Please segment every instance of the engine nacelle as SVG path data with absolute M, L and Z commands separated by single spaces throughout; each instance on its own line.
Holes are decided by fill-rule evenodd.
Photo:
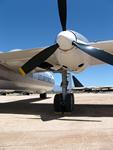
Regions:
M 76 32 L 72 31 L 62 31 L 64 32 L 60 32 L 57 37 L 57 43 L 59 44 L 59 48 L 58 49 L 55 53 L 57 58 L 60 65 L 65 66 L 68 68 L 69 68 L 75 71 L 79 72 L 83 70 L 87 67 L 88 63 L 87 64 L 89 56 L 81 51 L 81 50 L 71 44 L 73 43 L 71 42 L 75 41 L 83 43 L 87 43 L 88 41 L 84 36 Z

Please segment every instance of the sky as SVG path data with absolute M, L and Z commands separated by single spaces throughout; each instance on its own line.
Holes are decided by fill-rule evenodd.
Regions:
M 53 44 L 57 35 L 61 31 L 61 27 L 58 14 L 57 4 L 57 0 L 0 0 L 0 51 L 8 51 L 14 49 L 25 49 L 43 47 Z M 68 11 L 67 28 L 68 29 L 74 30 L 84 35 L 89 41 L 106 40 L 113 40 L 113 0 L 84 0 L 86 1 L 80 0 L 67 0 Z M 86 86 L 102 86 L 113 85 L 113 66 L 107 65 L 101 65 L 90 67 L 80 73 L 74 75 Z M 56 84 L 60 84 L 61 80 L 61 76 L 58 74 L 55 75 Z

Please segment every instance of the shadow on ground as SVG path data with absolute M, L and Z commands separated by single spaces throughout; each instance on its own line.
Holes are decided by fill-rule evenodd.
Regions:
M 60 118 L 64 116 L 61 115 L 56 115 L 54 112 L 53 108 L 53 104 L 39 103 L 32 103 L 34 102 L 43 100 L 39 98 L 34 98 L 32 99 L 28 99 L 17 101 L 10 102 L 4 103 L 0 103 L 0 113 L 9 114 L 21 114 L 36 115 L 36 116 L 40 115 L 40 116 L 43 121 L 47 121 L 55 119 L 57 119 L 64 120 Z M 74 110 L 71 115 L 67 115 L 65 116 L 78 117 L 113 117 L 113 105 L 89 104 L 75 104 L 74 106 Z M 72 118 L 72 121 L 78 121 L 76 120 L 78 119 L 73 120 Z M 77 120 L 79 121 L 84 121 L 84 120 Z M 90 120 L 85 120 L 87 121 L 92 121 Z M 37 118 L 38 120 L 38 117 Z

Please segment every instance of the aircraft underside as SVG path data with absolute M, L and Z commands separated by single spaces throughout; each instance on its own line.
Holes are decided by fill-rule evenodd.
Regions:
M 54 100 L 54 108 L 55 112 L 71 112 L 73 109 L 74 101 L 74 97 L 72 93 L 68 93 L 67 86 L 68 86 L 67 77 L 67 72 L 68 70 L 72 70 L 76 72 L 79 72 L 85 69 L 90 63 L 93 64 L 105 63 L 109 64 L 113 66 L 113 50 L 111 54 L 110 52 L 112 48 L 109 48 L 110 45 L 112 46 L 113 45 L 113 41 L 109 42 L 103 42 L 100 48 L 93 43 L 92 45 L 85 37 L 80 34 L 76 32 L 71 30 L 67 30 L 67 1 L 65 0 L 58 0 L 58 9 L 62 31 L 58 34 L 54 44 L 39 51 L 37 50 L 38 53 L 36 53 L 30 57 L 31 55 L 29 50 L 28 54 L 29 52 L 28 59 L 27 57 L 22 59 L 21 56 L 16 58 L 18 58 L 17 64 L 18 62 L 19 61 L 24 60 L 22 64 L 23 65 L 19 65 L 19 70 L 20 74 L 24 77 L 19 78 L 21 77 L 15 73 L 14 80 L 12 81 L 16 81 L 18 79 L 27 83 L 28 82 L 26 74 L 28 74 L 32 72 L 32 71 L 36 72 L 40 72 L 35 69 L 39 68 L 50 71 L 56 71 L 61 73 L 62 75 L 62 91 L 60 94 L 56 94 Z M 34 81 L 32 80 L 30 89 L 32 86 L 32 81 L 34 86 L 36 81 L 37 80 Z M 105 45 L 108 47 L 107 51 L 106 52 Z M 82 84 L 79 82 L 76 83 L 81 86 Z M 57 68 L 58 66 L 58 69 L 54 69 Z M 76 77 L 75 80 L 77 81 Z M 6 75 L 5 78 L 7 77 Z M 30 84 L 30 79 L 29 82 Z M 21 86 L 23 85 L 22 83 Z
M 41 93 L 46 93 L 48 91 L 52 90 L 53 88 L 54 83 L 44 81 L 44 79 L 42 77 L 44 76 L 41 76 L 42 79 L 38 80 L 40 79 L 37 79 L 33 78 L 33 75 L 34 75 L 34 78 L 37 75 L 39 75 L 41 74 L 37 74 L 35 75 L 34 73 L 32 76 L 32 77 L 27 76 L 24 78 L 18 73 L 13 71 L 2 65 L 0 65 L 0 89 L 9 90 L 27 91 L 31 91 L 36 92 L 40 94 Z

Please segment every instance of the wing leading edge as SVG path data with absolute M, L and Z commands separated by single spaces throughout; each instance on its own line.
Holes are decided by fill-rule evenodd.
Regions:
M 101 41 L 89 43 L 88 44 L 94 47 L 102 49 L 107 52 L 113 55 L 113 40 L 108 40 L 110 41 Z M 93 66 L 92 65 L 104 64 L 105 63 L 95 58 L 91 57 L 90 56 L 89 65 Z M 108 59 L 109 59 L 109 58 L 108 57 Z
M 7 66 L 7 67 L 16 71 L 17 71 L 19 67 L 20 67 L 32 57 L 42 51 L 44 48 L 36 48 L 32 49 L 24 50 L 12 51 L 0 53 L 0 64 Z M 49 63 L 53 65 L 58 64 L 57 60 L 54 54 L 46 61 Z M 37 72 L 42 70 L 41 68 L 36 68 Z

